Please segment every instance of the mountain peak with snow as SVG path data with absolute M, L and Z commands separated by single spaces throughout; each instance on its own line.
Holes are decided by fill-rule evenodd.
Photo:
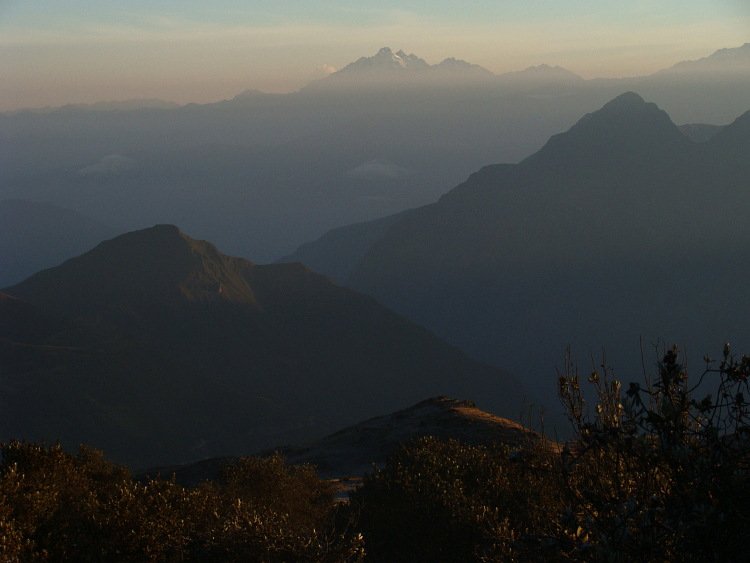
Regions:
M 362 57 L 330 76 L 334 79 L 348 77 L 363 77 L 375 74 L 380 75 L 384 74 L 392 76 L 414 76 L 414 75 L 446 78 L 452 75 L 469 73 L 476 76 L 490 77 L 495 75 L 488 70 L 478 65 L 454 58 L 447 58 L 438 64 L 430 65 L 423 59 L 414 54 L 408 54 L 402 49 L 394 53 L 389 47 L 382 47 L 374 56 Z
M 454 58 L 448 58 L 437 64 L 431 65 L 413 53 L 408 54 L 402 49 L 395 52 L 389 47 L 381 47 L 374 56 L 362 57 L 325 77 L 312 82 L 304 88 L 314 90 L 332 88 L 388 88 L 395 86 L 401 88 L 446 86 L 444 85 L 464 86 L 494 79 L 495 75 L 488 70 L 478 65 Z
M 375 72 L 412 71 L 428 70 L 431 66 L 422 59 L 413 54 L 406 54 L 402 49 L 395 53 L 388 47 L 383 47 L 378 51 L 376 55 L 369 57 L 362 57 L 356 61 L 348 65 L 341 70 L 333 74 L 344 75 L 358 74 Z

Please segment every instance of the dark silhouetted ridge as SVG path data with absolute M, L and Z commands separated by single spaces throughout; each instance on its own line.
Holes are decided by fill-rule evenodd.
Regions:
M 526 164 L 572 167 L 591 166 L 598 167 L 615 165 L 625 170 L 636 162 L 641 168 L 662 164 L 664 160 L 683 154 L 692 143 L 684 136 L 666 113 L 653 103 L 645 102 L 641 96 L 633 92 L 626 92 L 606 104 L 599 110 L 586 115 L 566 132 L 553 136 L 541 150 L 522 162 Z
M 639 339 L 673 338 L 698 354 L 710 351 L 717 333 L 746 344 L 747 300 L 742 297 L 747 278 L 747 250 L 750 246 L 746 215 L 750 201 L 750 114 L 745 114 L 705 143 L 695 143 L 681 133 L 664 111 L 631 92 L 620 96 L 585 117 L 565 133 L 554 136 L 540 152 L 519 164 L 485 166 L 434 204 L 419 208 L 394 224 L 365 253 L 346 283 L 432 330 L 479 360 L 509 367 L 538 395 L 554 388 L 554 376 L 568 344 L 581 351 L 605 345 L 609 360 L 619 346 L 621 365 L 638 356 Z
M 750 111 L 747 111 L 730 124 L 724 127 L 714 136 L 706 144 L 714 147 L 720 147 L 726 150 L 738 150 L 747 152 L 750 147 Z
M 297 263 L 262 265 L 224 255 L 208 242 L 193 240 L 171 225 L 159 225 L 108 240 L 90 251 L 5 290 L 11 297 L 0 299 L 0 326 L 10 323 L 6 354 L 0 354 L 0 387 L 19 388 L 12 398 L 12 410 L 0 400 L 0 429 L 13 428 L 12 437 L 60 438 L 68 446 L 83 442 L 107 450 L 121 462 L 154 465 L 219 455 L 249 454 L 260 449 L 317 438 L 354 422 L 403 407 L 437 393 L 472 398 L 490 412 L 516 419 L 526 394 L 511 375 L 474 361 L 427 330 L 390 311 L 369 297 L 343 287 Z M 34 333 L 18 309 L 31 304 L 45 314 L 61 316 L 60 335 L 49 329 Z M 63 386 L 65 401 L 49 406 Z M 172 410 L 154 412 L 162 401 Z M 57 391 L 45 384 L 52 373 Z M 87 419 L 64 425 L 62 420 Z M 49 390 L 32 399 L 37 389 Z
M 50 204 L 16 199 L 0 200 L 0 288 L 14 284 L 43 269 L 58 265 L 66 260 L 89 250 L 102 241 L 117 235 L 116 231 L 95 220 L 74 211 Z
M 249 261 L 224 256 L 211 243 L 194 240 L 184 235 L 174 225 L 158 225 L 151 228 L 125 234 L 102 243 L 92 250 L 53 269 L 42 271 L 10 289 L 13 294 L 32 300 L 41 306 L 62 314 L 120 304 L 127 302 L 173 304 L 177 301 L 227 300 L 253 303 L 253 291 L 241 275 L 244 270 L 253 266 Z

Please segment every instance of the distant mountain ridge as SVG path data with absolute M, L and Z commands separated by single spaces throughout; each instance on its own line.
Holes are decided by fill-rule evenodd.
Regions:
M 0 345 L 5 347 L 0 368 L 0 401 L 16 407 L 0 408 L 1 438 L 59 439 L 69 447 L 81 442 L 105 449 L 117 460 L 139 466 L 184 462 L 210 455 L 241 455 L 280 444 L 317 438 L 366 417 L 385 413 L 441 392 L 463 397 L 482 396 L 478 400 L 488 411 L 516 419 L 526 396 L 517 380 L 498 369 L 476 363 L 429 332 L 386 309 L 371 298 L 337 285 L 299 264 L 259 265 L 220 253 L 213 244 L 189 238 L 172 225 L 160 225 L 107 240 L 90 251 L 6 289 L 0 301 Z M 170 405 L 163 415 L 151 414 L 160 401 Z M 67 399 L 51 408 L 55 393 Z M 153 436 L 147 431 L 150 416 L 155 417 Z M 17 314 L 20 307 L 37 313 Z M 47 323 L 57 329 L 34 328 Z M 68 402 L 77 412 L 68 413 Z
M 373 56 L 363 56 L 330 75 L 340 77 L 363 77 L 373 73 L 397 73 L 403 75 L 420 75 L 420 71 L 429 71 L 434 75 L 456 76 L 467 73 L 486 78 L 493 77 L 501 77 L 501 81 L 510 84 L 526 79 L 537 80 L 543 79 L 577 83 L 588 82 L 578 75 L 557 65 L 553 66 L 545 63 L 516 71 L 510 71 L 497 75 L 483 67 L 452 57 L 446 58 L 442 62 L 432 65 L 414 54 L 408 54 L 402 49 L 394 53 L 390 47 L 383 47 Z M 746 43 L 741 46 L 733 48 L 721 48 L 710 55 L 696 60 L 681 61 L 667 68 L 657 71 L 653 76 L 668 74 L 738 71 L 747 71 L 750 67 L 750 43 Z M 74 103 L 56 107 L 25 108 L 3 113 L 10 116 L 23 112 L 41 114 L 62 111 L 80 110 L 87 111 L 127 111 L 141 109 L 174 109 L 180 107 L 178 103 L 154 98 L 133 98 L 135 99 L 102 101 L 91 103 Z M 280 94 L 267 94 L 258 90 L 246 90 L 237 97 L 268 96 L 278 97 Z M 607 79 L 629 83 L 635 79 Z M 634 80 L 647 78 L 643 76 Z
M 682 61 L 670 67 L 658 72 L 664 74 L 694 72 L 709 72 L 711 73 L 733 71 L 743 71 L 750 72 L 750 43 L 746 43 L 739 47 L 719 49 L 711 55 L 694 61 Z
M 45 203 L 28 201 L 19 199 L 0 200 L 0 288 L 19 282 L 40 270 L 58 265 L 67 259 L 89 250 L 101 241 L 116 235 L 115 230 L 91 218 L 71 210 Z
M 93 103 L 72 103 L 57 107 L 50 106 L 39 108 L 26 108 L 4 113 L 7 115 L 14 115 L 20 112 L 25 112 L 41 114 L 50 113 L 55 111 L 129 111 L 143 109 L 172 109 L 180 107 L 176 102 L 168 101 L 155 98 L 133 98 L 135 99 L 101 101 Z
M 341 77 L 364 76 L 373 73 L 384 73 L 417 74 L 427 72 L 440 72 L 456 74 L 462 74 L 467 72 L 490 76 L 494 76 L 491 72 L 478 65 L 472 64 L 453 58 L 448 58 L 435 65 L 430 65 L 425 61 L 413 54 L 407 55 L 402 49 L 395 53 L 388 47 L 383 47 L 374 56 L 361 58 L 329 76 L 327 80 L 334 80 Z
M 540 151 L 518 164 L 487 165 L 433 204 L 404 213 L 362 256 L 344 283 L 372 296 L 477 357 L 523 375 L 523 383 L 550 400 L 556 368 L 560 368 L 567 345 L 578 351 L 605 346 L 608 359 L 637 378 L 639 334 L 648 343 L 662 337 L 686 346 L 696 354 L 712 354 L 717 340 L 734 342 L 738 351 L 750 348 L 742 320 L 748 312 L 743 296 L 750 244 L 746 214 L 750 206 L 750 111 L 700 144 L 687 138 L 660 108 L 629 91 L 582 118 L 565 133 L 553 136 Z M 325 236 L 318 247 L 307 246 L 306 254 L 328 256 Z M 728 272 L 716 265 L 727 261 L 734 265 Z M 326 273 L 325 264 L 319 260 L 317 268 Z
M 433 202 L 487 163 L 516 163 L 538 151 L 551 136 L 567 130 L 583 116 L 625 91 L 638 92 L 667 112 L 676 124 L 727 124 L 750 106 L 750 72 L 736 72 L 725 80 L 721 73 L 708 80 L 705 73 L 656 74 L 647 77 L 585 80 L 553 65 L 557 60 L 511 74 L 471 78 L 472 72 L 453 74 L 434 67 L 473 67 L 450 59 L 423 72 L 399 67 L 392 72 L 402 77 L 393 84 L 377 72 L 370 79 L 321 80 L 318 85 L 288 94 L 242 93 L 231 99 L 209 104 L 191 104 L 172 109 L 138 109 L 129 111 L 54 111 L 47 114 L 0 115 L 0 198 L 43 201 L 76 211 L 124 232 L 159 223 L 175 223 L 235 255 L 263 264 L 290 255 L 300 245 L 334 228 L 384 217 Z M 390 174 L 352 174 L 374 163 L 389 163 L 380 169 L 397 171 Z

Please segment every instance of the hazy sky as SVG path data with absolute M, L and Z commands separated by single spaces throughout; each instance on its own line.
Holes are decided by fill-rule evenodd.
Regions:
M 181 103 L 213 101 L 231 97 L 248 88 L 279 92 L 294 91 L 328 67 L 340 68 L 362 56 L 372 56 L 383 45 L 413 53 L 434 64 L 449 56 L 463 59 L 500 73 L 540 64 L 560 65 L 587 78 L 598 76 L 627 76 L 648 74 L 682 60 L 705 57 L 722 47 L 737 47 L 750 40 L 750 0 L 534 0 L 480 0 L 463 4 L 450 0 L 215 0 L 209 1 L 187 0 L 0 0 L 0 111 L 64 103 L 156 97 Z

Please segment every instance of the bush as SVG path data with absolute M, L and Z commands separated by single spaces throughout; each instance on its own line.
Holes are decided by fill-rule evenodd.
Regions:
M 286 561 L 293 562 L 302 561 L 331 562 L 360 560 L 364 554 L 361 537 L 353 532 L 346 519 L 341 518 L 334 504 L 334 493 L 330 485 L 320 480 L 312 466 L 288 466 L 281 455 L 277 454 L 267 459 L 244 458 L 223 470 L 222 478 L 213 488 L 221 500 L 222 522 L 212 541 L 207 543 L 207 561 L 254 561 L 265 562 Z
M 666 351 L 658 365 L 657 376 L 644 387 L 633 382 L 622 399 L 619 384 L 604 365 L 602 374 L 594 371 L 589 380 L 596 388 L 599 398 L 595 417 L 584 416 L 585 405 L 578 375 L 571 367 L 560 379 L 560 395 L 580 439 L 563 451 L 563 472 L 566 509 L 563 514 L 564 532 L 557 537 L 568 549 L 571 557 L 594 560 L 746 561 L 750 552 L 750 429 L 748 425 L 747 378 L 750 373 L 750 360 L 744 356 L 738 360 L 726 346 L 718 367 L 708 358 L 699 383 L 692 387 L 676 347 Z M 699 400 L 694 397 L 701 384 L 714 384 L 715 392 Z
M 366 475 L 347 508 L 336 507 L 330 485 L 320 481 L 311 466 L 288 466 L 281 457 L 244 458 L 224 468 L 221 479 L 188 490 L 171 481 L 134 482 L 126 470 L 107 461 L 100 452 L 84 447 L 72 456 L 59 447 L 13 442 L 1 446 L 3 459 L 0 469 L 0 558 L 1 562 L 70 561 L 229 561 L 345 563 L 363 560 L 365 541 L 371 560 L 404 561 L 663 561 L 750 561 L 750 412 L 748 382 L 750 359 L 734 357 L 727 346 L 718 364 L 706 358 L 706 369 L 693 386 L 675 348 L 663 352 L 654 379 L 631 384 L 625 393 L 606 365 L 587 377 L 598 398 L 589 411 L 578 372 L 570 361 L 559 380 L 559 395 L 578 437 L 559 450 L 540 439 L 514 451 L 502 445 L 486 448 L 427 438 L 404 444 L 389 457 L 383 470 Z M 714 393 L 697 396 L 712 384 Z
M 727 346 L 718 365 L 708 359 L 698 385 L 692 386 L 675 348 L 665 351 L 657 365 L 656 378 L 643 384 L 631 383 L 623 398 L 620 384 L 605 365 L 588 378 L 598 397 L 592 413 L 588 409 L 577 372 L 570 361 L 559 382 L 560 397 L 578 436 L 558 453 L 539 442 L 521 450 L 471 447 L 459 443 L 425 439 L 406 444 L 388 459 L 384 469 L 367 477 L 351 499 L 360 512 L 360 525 L 369 552 L 385 560 L 424 561 L 697 561 L 750 561 L 750 429 L 748 425 L 748 380 L 750 359 L 733 357 Z M 694 396 L 712 382 L 715 392 L 698 400 Z
M 344 562 L 360 560 L 363 555 L 361 539 L 337 512 L 330 487 L 319 480 L 311 466 L 289 467 L 279 455 L 268 459 L 244 458 L 224 469 L 223 480 L 188 490 L 171 481 L 149 480 L 144 483 L 133 482 L 127 470 L 107 462 L 100 452 L 82 447 L 76 455 L 67 454 L 58 446 L 46 447 L 34 444 L 12 442 L 2 445 L 3 462 L 0 466 L 0 553 L 3 562 L 41 561 L 228 561 L 250 560 L 264 562 L 309 561 Z
M 362 485 L 352 496 L 352 503 L 359 511 L 359 520 L 369 552 L 385 560 L 424 561 L 471 561 L 491 553 L 495 556 L 508 555 L 516 541 L 525 536 L 536 521 L 554 518 L 559 504 L 556 493 L 550 486 L 549 468 L 556 455 L 541 443 L 521 451 L 498 445 L 492 448 L 469 446 L 454 440 L 443 442 L 430 437 L 403 445 L 389 457 L 383 470 L 365 476 Z

